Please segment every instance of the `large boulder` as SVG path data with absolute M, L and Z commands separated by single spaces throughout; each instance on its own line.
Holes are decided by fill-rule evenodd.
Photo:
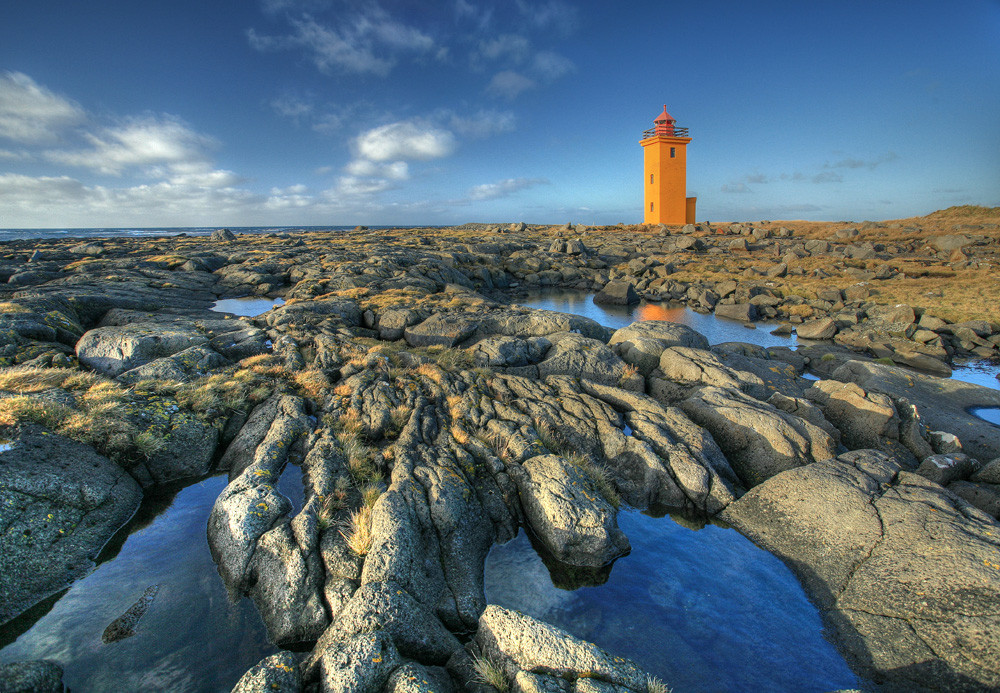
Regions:
M 556 375 L 567 375 L 641 392 L 644 388 L 644 380 L 640 374 L 633 369 L 628 368 L 626 363 L 608 346 L 598 340 L 571 333 L 550 336 L 553 345 L 547 352 L 544 360 L 538 364 L 538 372 L 540 377 Z
M 709 346 L 708 340 L 702 335 L 686 325 L 674 322 L 649 320 L 637 322 L 616 331 L 608 342 L 626 363 L 636 366 L 643 375 L 649 375 L 659 364 L 660 356 L 667 347 L 680 346 L 707 350 Z
M 453 347 L 465 340 L 473 334 L 478 326 L 478 321 L 470 315 L 458 313 L 437 313 L 418 324 L 405 328 L 404 337 L 410 346 L 419 347 L 438 345 L 438 346 Z
M 500 667 L 508 681 L 541 678 L 540 686 L 527 690 L 566 690 L 558 685 L 563 681 L 593 682 L 594 687 L 588 690 L 629 691 L 646 691 L 648 675 L 633 662 L 611 654 L 593 644 L 575 637 L 562 630 L 515 611 L 491 604 L 483 611 L 474 640 L 486 659 Z
M 828 433 L 814 424 L 735 390 L 706 386 L 695 392 L 678 405 L 692 420 L 709 430 L 746 487 L 751 487 L 763 482 L 779 472 L 835 456 L 836 444 Z
M 820 340 L 832 339 L 839 329 L 833 318 L 825 317 L 799 324 L 795 329 L 796 333 L 799 339 Z
M 0 536 L 0 623 L 4 623 L 39 601 L 90 572 L 98 553 L 112 536 L 136 512 L 143 494 L 135 480 L 120 467 L 87 446 L 33 426 L 18 429 L 8 429 L 3 436 L 9 440 L 0 447 L 0 526 L 4 530 Z
M 640 297 L 636 292 L 634 287 L 631 282 L 611 281 L 597 294 L 594 297 L 594 302 L 599 304 L 618 305 L 632 305 L 640 302 Z
M 744 322 L 751 322 L 759 318 L 759 314 L 755 305 L 748 303 L 736 303 L 728 304 L 718 303 L 715 307 L 714 311 L 716 316 Z
M 337 619 L 327 630 L 317 645 L 317 651 L 323 651 L 329 643 L 367 632 L 382 631 L 388 634 L 401 655 L 429 664 L 445 664 L 454 654 L 462 649 L 462 645 L 429 608 L 416 600 L 398 584 L 391 582 L 371 582 L 361 586 L 342 610 Z
M 556 455 L 547 454 L 529 458 L 522 465 L 523 473 L 515 477 L 526 518 L 532 530 L 556 559 L 566 564 L 587 567 L 601 567 L 630 552 L 629 542 L 617 525 L 615 508 L 604 498 L 595 482 L 579 467 Z
M 377 693 L 382 691 L 391 673 L 402 664 L 402 660 L 389 634 L 377 630 L 376 632 L 359 634 L 347 639 L 332 642 L 319 654 L 320 682 L 322 691 L 352 693 Z
M 723 363 L 720 358 L 710 351 L 685 347 L 671 347 L 664 350 L 659 361 L 659 370 L 665 379 L 677 384 L 687 387 L 702 385 L 737 389 L 759 399 L 764 399 L 770 395 L 762 379 L 752 373 L 731 368 Z
M 85 333 L 76 345 L 76 353 L 81 363 L 105 375 L 115 377 L 127 371 L 151 362 L 162 357 L 168 357 L 195 346 L 206 343 L 208 339 L 191 325 L 183 324 L 174 325 L 150 323 L 140 323 L 130 325 L 99 327 Z
M 931 690 L 967 691 L 994 690 L 1000 687 L 1000 641 L 987 634 L 1000 631 L 1000 525 L 938 485 L 904 470 L 882 452 L 862 450 L 783 472 L 751 490 L 721 513 L 723 518 L 755 542 L 784 560 L 798 576 L 832 628 L 833 638 L 858 670 L 888 690 L 926 691 Z
M 244 674 L 233 689 L 231 693 L 298 693 L 301 689 L 301 677 L 298 659 L 292 652 L 283 651 L 276 654 L 266 657 Z
M 868 392 L 881 392 L 898 400 L 905 399 L 914 407 L 920 419 L 929 429 L 953 433 L 961 439 L 964 452 L 981 461 L 990 460 L 1000 457 L 1000 428 L 969 413 L 969 409 L 977 407 L 1000 407 L 1000 391 L 975 384 L 924 375 L 902 368 L 871 362 L 849 360 L 836 368 L 830 376 L 836 380 L 855 383 Z

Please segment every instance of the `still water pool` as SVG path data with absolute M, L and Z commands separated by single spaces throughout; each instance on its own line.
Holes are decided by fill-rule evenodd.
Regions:
M 64 683 L 74 691 L 230 691 L 246 670 L 277 649 L 268 642 L 264 626 L 250 599 L 231 602 L 211 557 L 206 536 L 207 519 L 213 503 L 226 484 L 225 475 L 208 478 L 178 490 L 156 492 L 147 496 L 137 514 L 104 551 L 98 569 L 57 595 L 0 629 L 0 662 L 50 658 L 64 668 Z M 101 642 L 104 629 L 156 583 L 161 588 L 131 637 L 107 644 Z
M 632 543 L 632 553 L 614 563 L 605 584 L 568 590 L 555 587 L 548 568 L 523 531 L 512 542 L 494 547 L 487 559 L 485 588 L 488 601 L 529 614 L 634 661 L 678 691 L 827 691 L 856 687 L 861 683 L 824 635 L 820 617 L 788 567 L 732 529 L 711 525 L 695 530 L 668 517 L 655 518 L 632 511 L 619 513 L 619 524 Z M 557 571 L 555 582 L 563 582 Z
M 218 300 L 209 309 L 216 312 L 222 312 L 244 317 L 255 317 L 284 304 L 284 300 L 280 298 L 273 299 L 256 297 L 244 297 Z

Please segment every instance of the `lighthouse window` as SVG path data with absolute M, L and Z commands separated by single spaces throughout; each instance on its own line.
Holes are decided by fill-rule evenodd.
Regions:
M 650 212 L 652 212 L 654 207 L 654 203 L 652 202 L 650 202 Z
M 670 151 L 670 156 L 671 158 L 675 158 L 676 152 L 675 148 L 671 146 Z
M 650 176 L 650 184 L 653 184 L 654 182 L 654 174 L 651 173 Z

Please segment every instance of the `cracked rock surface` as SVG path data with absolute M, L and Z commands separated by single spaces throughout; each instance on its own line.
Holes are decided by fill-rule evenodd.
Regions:
M 794 570 L 835 628 L 836 638 L 852 660 L 878 683 L 885 683 L 892 690 L 930 690 L 975 691 L 1000 687 L 1000 642 L 989 634 L 1000 630 L 1000 524 L 941 487 L 903 469 L 883 452 L 862 450 L 781 473 L 746 494 L 723 511 L 722 517 L 760 545 L 783 559 Z

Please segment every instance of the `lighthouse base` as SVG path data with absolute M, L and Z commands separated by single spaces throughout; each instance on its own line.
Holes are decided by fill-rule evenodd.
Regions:
M 685 223 L 690 224 L 695 223 L 696 217 L 696 207 L 697 197 L 687 197 L 686 200 L 685 219 Z

